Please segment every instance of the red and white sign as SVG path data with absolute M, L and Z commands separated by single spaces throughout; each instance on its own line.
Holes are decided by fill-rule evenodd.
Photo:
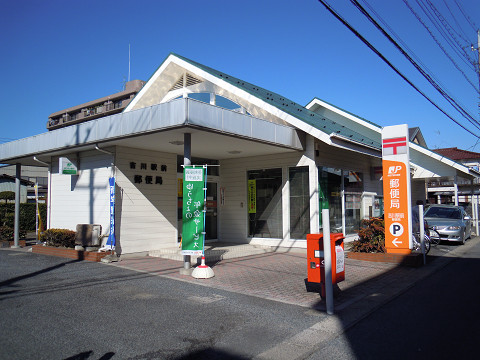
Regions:
M 409 152 L 408 129 L 408 125 L 399 125 L 386 127 L 382 129 L 382 156 L 383 178 L 384 202 L 385 236 L 385 245 L 388 253 L 411 253 L 411 234 L 412 230 L 411 219 L 411 188 L 410 175 Z
M 406 154 L 407 152 L 407 141 L 406 137 L 397 137 L 399 138 L 386 139 L 382 139 L 382 149 L 383 155 L 393 155 Z

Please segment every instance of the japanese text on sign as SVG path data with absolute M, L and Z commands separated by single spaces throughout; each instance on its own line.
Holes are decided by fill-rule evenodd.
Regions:
M 201 255 L 203 251 L 204 221 L 205 212 L 204 179 L 204 168 L 196 168 L 184 167 L 183 191 L 182 232 L 182 254 L 187 255 Z

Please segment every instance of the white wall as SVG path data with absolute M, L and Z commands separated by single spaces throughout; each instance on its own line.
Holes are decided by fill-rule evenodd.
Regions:
M 116 162 L 117 170 L 116 175 L 117 189 L 116 232 L 119 252 L 124 253 L 142 252 L 169 246 L 174 246 L 177 242 L 177 179 L 176 156 L 177 155 L 122 147 L 117 147 L 116 156 Z M 138 184 L 134 182 L 134 175 L 142 175 L 142 183 Z M 153 176 L 153 184 L 146 184 L 145 176 Z M 162 177 L 162 184 L 154 184 L 157 176 Z M 130 169 L 130 162 L 136 162 L 136 169 Z M 157 164 L 157 171 L 151 170 L 151 164 Z M 147 164 L 147 169 L 141 169 L 141 163 Z M 167 171 L 161 171 L 161 165 L 166 165 Z
M 219 206 L 220 216 L 219 237 L 221 241 L 240 243 L 244 243 L 249 242 L 248 236 L 247 191 L 247 187 L 246 182 L 248 170 L 279 168 L 283 169 L 283 175 L 282 194 L 284 198 L 282 202 L 283 210 L 283 239 L 253 239 L 251 243 L 268 245 L 272 245 L 292 246 L 289 235 L 288 213 L 285 212 L 289 202 L 285 203 L 285 196 L 288 200 L 288 191 L 286 171 L 289 166 L 304 165 L 309 161 L 299 152 L 287 153 L 257 157 L 249 157 L 225 160 L 220 160 L 220 186 L 225 188 L 225 204 Z
M 79 176 L 59 174 L 59 168 L 58 157 L 52 157 L 52 171 L 50 187 L 52 191 L 49 200 L 50 207 L 49 228 L 63 228 L 72 230 L 76 230 L 76 224 L 98 224 L 102 225 L 102 233 L 108 232 L 109 216 L 109 190 L 108 181 L 111 171 L 112 156 L 96 151 L 80 152 Z M 77 154 L 71 154 L 66 156 L 77 165 Z

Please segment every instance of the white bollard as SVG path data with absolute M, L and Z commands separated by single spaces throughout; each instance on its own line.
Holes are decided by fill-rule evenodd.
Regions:
M 332 277 L 332 260 L 331 255 L 330 232 L 329 209 L 323 209 L 322 212 L 323 239 L 324 257 L 325 281 L 325 288 L 326 304 L 327 314 L 332 315 L 334 314 L 333 292 Z
M 423 261 L 424 265 L 426 264 L 425 243 L 425 237 L 424 218 L 424 206 L 422 205 L 418 205 L 419 209 L 418 208 L 419 214 L 420 236 L 421 248 L 423 256 Z

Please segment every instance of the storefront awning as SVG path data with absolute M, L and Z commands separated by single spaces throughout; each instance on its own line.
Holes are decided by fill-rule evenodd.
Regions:
M 131 146 L 159 151 L 181 153 L 182 147 L 175 146 L 175 139 L 181 139 L 184 132 L 195 132 L 193 147 L 197 144 L 196 156 L 209 156 L 215 154 L 214 158 L 232 157 L 238 154 L 245 156 L 252 156 L 278 152 L 303 150 L 300 132 L 292 127 L 281 125 L 190 99 L 184 98 L 153 106 L 102 118 L 70 126 L 0 145 L 0 163 L 21 163 L 25 165 L 39 165 L 33 160 L 33 156 L 49 156 L 92 148 L 99 144 L 106 146 L 116 145 Z

